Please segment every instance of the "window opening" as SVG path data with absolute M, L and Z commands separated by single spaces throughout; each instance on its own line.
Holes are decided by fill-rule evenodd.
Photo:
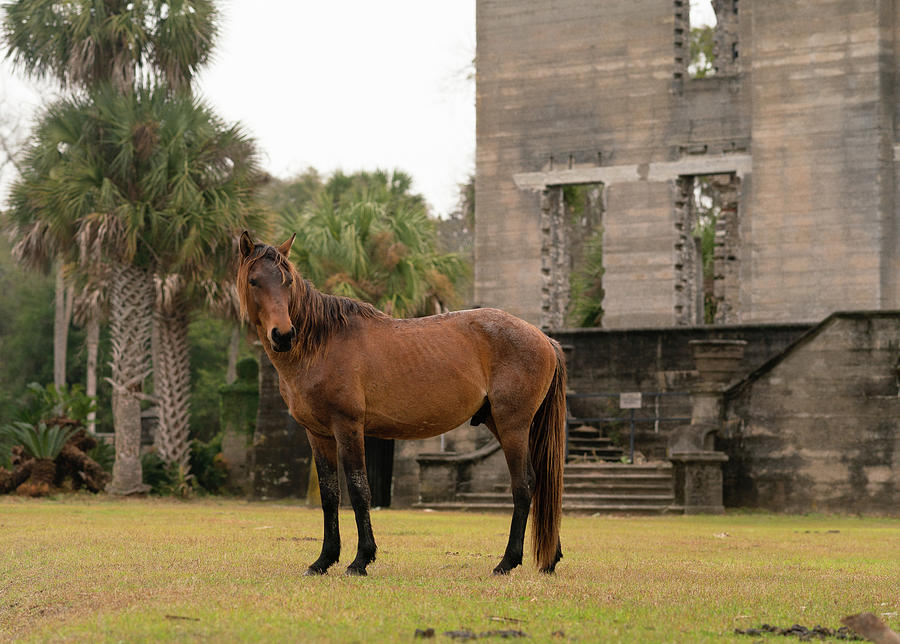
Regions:
M 709 175 L 685 176 L 678 179 L 678 196 L 676 200 L 676 227 L 679 233 L 676 243 L 676 295 L 675 315 L 677 324 L 707 324 L 734 323 L 739 321 L 738 300 L 738 264 L 739 250 L 738 205 L 740 180 L 734 173 Z
M 544 195 L 542 206 L 542 269 L 543 279 L 541 327 L 546 328 L 601 326 L 603 313 L 603 277 L 602 244 L 603 185 L 598 183 L 549 186 Z
M 689 23 L 690 30 L 689 39 L 689 51 L 688 74 L 690 78 L 704 78 L 715 74 L 717 16 L 711 0 L 690 0 Z

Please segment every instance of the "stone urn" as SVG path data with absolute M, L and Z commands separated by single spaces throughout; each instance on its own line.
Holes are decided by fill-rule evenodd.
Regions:
M 742 361 L 747 341 L 741 340 L 710 339 L 712 340 L 693 340 L 689 342 L 695 365 L 700 375 L 701 380 L 711 383 L 725 384 L 733 379 Z

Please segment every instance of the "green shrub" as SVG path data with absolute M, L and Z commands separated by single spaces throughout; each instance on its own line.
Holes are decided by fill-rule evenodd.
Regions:
M 96 399 L 85 394 L 81 385 L 76 384 L 69 387 L 65 385 L 58 388 L 52 384 L 43 386 L 35 382 L 27 384 L 28 395 L 18 413 L 19 419 L 24 422 L 34 425 L 59 416 L 63 416 L 75 421 L 82 426 L 86 425 L 88 413 L 97 409 Z
M 567 317 L 567 324 L 577 327 L 592 327 L 601 325 L 604 313 L 603 306 L 604 292 L 602 278 L 604 273 L 603 262 L 603 229 L 599 228 L 585 241 L 583 264 L 577 271 L 572 272 L 570 286 L 570 302 Z
M 11 469 L 11 449 L 16 444 L 8 433 L 0 429 L 0 467 Z
M 115 459 L 115 450 L 112 444 L 97 437 L 97 445 L 87 452 L 87 456 L 91 458 L 96 462 L 107 472 L 111 473 L 112 471 Z
M 189 469 L 165 463 L 154 450 L 142 455 L 141 459 L 143 474 L 143 483 L 151 488 L 150 494 L 186 498 L 199 491 L 211 494 L 221 493 L 227 480 L 227 469 L 221 457 L 221 434 L 217 434 L 208 443 L 197 440 L 192 441 L 190 454 Z
M 59 454 L 65 444 L 76 430 L 56 425 L 48 426 L 42 422 L 35 425 L 20 421 L 16 421 L 3 427 L 0 432 L 11 438 L 13 445 L 21 445 L 27 454 L 37 459 L 54 460 Z
M 221 455 L 222 434 L 220 432 L 208 442 L 194 440 L 191 445 L 190 468 L 197 484 L 206 492 L 212 494 L 221 493 L 227 481 L 227 470 Z
M 141 457 L 143 483 L 151 488 L 150 494 L 162 495 L 167 487 L 171 485 L 172 479 L 165 462 L 159 456 L 155 451 L 144 453 Z

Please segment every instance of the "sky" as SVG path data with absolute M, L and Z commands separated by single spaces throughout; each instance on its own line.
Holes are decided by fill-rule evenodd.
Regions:
M 428 2 L 421 0 L 329 0 L 223 0 L 218 3 L 223 20 L 213 63 L 199 75 L 197 90 L 219 114 L 229 122 L 240 122 L 261 146 L 265 170 L 278 177 L 289 178 L 312 166 L 325 175 L 336 170 L 402 169 L 414 178 L 413 190 L 424 194 L 435 215 L 444 216 L 456 209 L 459 187 L 474 170 L 475 148 L 475 0 Z M 38 108 L 53 98 L 55 89 L 18 76 L 6 58 L 0 59 L 0 127 L 17 122 L 20 132 L 25 132 Z M 714 23 L 710 0 L 691 0 L 692 25 Z M 13 173 L 8 166 L 0 175 L 0 203 L 4 202 Z
M 218 3 L 223 20 L 213 63 L 201 73 L 194 87 L 224 120 L 240 122 L 259 144 L 267 172 L 286 179 L 312 166 L 325 175 L 339 168 L 347 172 L 380 168 L 404 170 L 414 178 L 413 191 L 424 194 L 435 215 L 446 215 L 455 209 L 459 186 L 474 172 L 475 146 L 475 0 L 453 0 L 448 2 L 345 0 L 224 0 Z M 19 123 L 25 131 L 40 105 L 52 99 L 55 90 L 18 76 L 5 58 L 0 63 L 0 118 Z M 0 199 L 5 199 L 12 172 L 5 171 Z
M 716 21 L 715 14 L 711 0 L 690 0 L 690 22 L 693 27 L 708 25 L 715 25 Z

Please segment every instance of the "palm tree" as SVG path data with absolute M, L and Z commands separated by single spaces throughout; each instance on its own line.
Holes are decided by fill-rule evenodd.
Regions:
M 76 136 L 80 129 L 74 114 L 58 121 L 62 157 L 71 145 L 85 145 L 99 152 L 94 169 L 85 157 L 81 176 L 76 173 L 64 177 L 72 189 L 54 188 L 74 201 L 69 214 L 82 213 L 78 228 L 82 248 L 92 246 L 91 262 L 102 255 L 111 275 L 110 316 L 113 338 L 114 415 L 118 426 L 131 414 L 122 435 L 132 436 L 139 424 L 140 382 L 149 369 L 146 358 L 150 343 L 148 302 L 154 301 L 152 282 L 171 283 L 169 273 L 189 277 L 211 245 L 216 247 L 204 269 L 212 265 L 224 266 L 232 253 L 223 252 L 220 233 L 235 222 L 235 216 L 221 217 L 217 223 L 199 225 L 188 217 L 175 216 L 172 225 L 160 231 L 154 214 L 192 207 L 202 215 L 244 211 L 243 201 L 256 173 L 252 147 L 238 130 L 224 130 L 212 141 L 207 133 L 198 137 L 209 147 L 191 144 L 193 157 L 171 147 L 164 150 L 171 162 L 198 162 L 196 167 L 173 165 L 170 177 L 160 164 L 150 164 L 157 142 L 190 139 L 191 118 L 170 120 L 170 133 L 156 131 L 163 119 L 136 120 L 139 109 L 103 112 L 114 105 L 110 94 L 137 95 L 138 102 L 153 94 L 157 103 L 174 93 L 189 91 L 190 81 L 209 58 L 217 29 L 217 13 L 211 0 L 76 0 L 62 4 L 38 0 L 20 0 L 6 4 L 2 28 L 10 47 L 6 55 L 35 77 L 53 77 L 63 86 L 87 91 L 100 115 L 97 119 L 112 127 L 89 130 L 100 138 L 90 142 Z M 180 339 L 186 332 L 170 333 L 165 310 L 156 314 L 158 344 L 157 391 L 176 390 L 180 371 L 170 366 L 188 360 Z M 182 411 L 169 412 L 170 402 L 164 402 L 162 434 L 182 436 L 183 432 L 169 427 L 167 419 L 187 417 L 187 396 L 174 403 Z M 138 475 L 114 478 L 112 489 L 127 490 L 139 487 L 140 466 L 132 446 L 127 459 Z M 155 241 L 184 245 L 183 251 L 158 253 L 146 237 L 148 227 Z M 89 217 L 84 215 L 86 202 L 101 201 L 100 208 Z M 129 164 L 136 169 L 143 164 L 148 174 L 127 176 Z M 53 197 L 36 194 L 31 196 L 44 207 Z M 45 165 L 56 163 L 52 150 L 46 149 Z M 122 140 L 128 142 L 118 155 L 110 148 Z M 155 83 L 164 89 L 152 92 L 138 89 Z M 174 321 L 175 328 L 187 325 L 186 315 Z M 185 107 L 190 103 L 181 95 L 172 102 Z M 191 232 L 182 238 L 177 230 L 183 223 Z M 82 182 L 92 196 L 78 195 Z M 184 355 L 178 360 L 162 358 L 171 353 Z M 252 216 L 237 227 L 251 227 Z M 227 185 L 242 186 L 235 195 Z M 29 204 L 19 202 L 23 215 Z M 177 459 L 187 450 L 176 448 Z M 143 323 L 128 326 L 134 317 Z M 172 443 L 163 435 L 162 444 Z
M 46 0 L 17 0 L 6 4 L 2 30 L 9 49 L 7 56 L 30 75 L 40 78 L 53 77 L 64 87 L 80 89 L 109 84 L 123 91 L 158 80 L 174 90 L 187 88 L 194 75 L 209 59 L 217 31 L 217 12 L 212 0 L 71 0 L 67 2 L 54 2 Z
M 313 205 L 302 211 L 290 209 L 282 213 L 280 224 L 284 235 L 295 232 L 299 235 L 293 247 L 293 258 L 304 276 L 325 292 L 353 297 L 373 304 L 393 316 L 404 317 L 437 313 L 456 302 L 455 283 L 465 274 L 465 266 L 457 255 L 437 252 L 434 222 L 428 217 L 426 204 L 420 195 L 410 194 L 411 179 L 403 172 L 386 173 L 379 171 L 348 176 L 339 173 L 330 179 L 317 196 Z
M 172 94 L 165 88 L 123 94 L 111 88 L 101 88 L 84 97 L 65 100 L 51 107 L 39 124 L 24 163 L 25 171 L 12 190 L 10 216 L 21 228 L 40 222 L 49 230 L 78 241 L 71 246 L 83 266 L 97 261 L 107 263 L 110 276 L 110 318 L 113 360 L 114 418 L 116 425 L 117 463 L 112 488 L 125 493 L 140 489 L 138 457 L 141 384 L 150 371 L 147 363 L 156 295 L 154 277 L 169 285 L 167 301 L 184 304 L 196 279 L 216 279 L 225 273 L 234 255 L 233 240 L 238 230 L 263 228 L 263 219 L 250 198 L 259 178 L 254 145 L 237 126 L 227 127 L 204 105 L 185 93 Z M 178 409 L 188 397 L 160 397 L 162 445 L 175 445 L 183 434 Z M 160 360 L 161 372 L 168 374 L 170 368 L 187 370 L 187 346 L 176 339 L 174 353 Z M 175 464 L 183 461 L 185 450 L 180 446 L 165 454 Z M 187 311 L 174 322 L 186 336 Z M 158 320 L 174 308 L 159 308 Z M 164 330 L 160 347 L 166 347 Z

